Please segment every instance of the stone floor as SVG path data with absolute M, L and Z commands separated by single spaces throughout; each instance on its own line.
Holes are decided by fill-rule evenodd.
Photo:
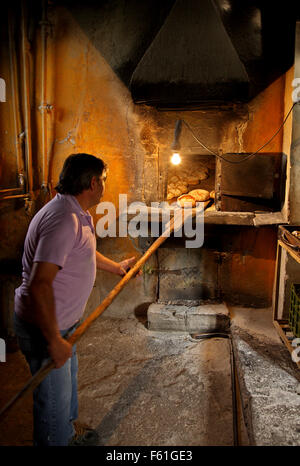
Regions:
M 98 431 L 100 436 L 99 445 L 155 445 L 159 446 L 224 445 L 233 445 L 230 357 L 230 343 L 228 339 L 216 338 L 205 340 L 196 340 L 185 332 L 160 332 L 147 330 L 145 317 L 135 316 L 125 319 L 111 318 L 105 315 L 100 317 L 78 343 L 79 373 L 79 420 L 89 424 Z M 232 321 L 231 329 L 233 336 L 240 386 L 242 390 L 239 406 L 239 444 L 244 445 L 300 445 L 299 420 L 300 405 L 299 384 L 299 371 L 272 326 L 271 310 L 229 308 Z M 32 445 L 32 404 L 29 396 L 19 409 L 11 412 L 4 422 L 0 422 L 0 445 Z M 7 355 L 7 362 L 0 365 L 1 406 L 15 394 L 30 376 L 23 356 L 18 351 Z M 242 420 L 246 421 L 247 431 Z
M 272 309 L 249 309 L 236 307 L 230 308 L 231 320 L 231 331 L 235 348 L 236 362 L 241 389 L 245 420 L 251 444 L 261 446 L 300 446 L 300 370 L 292 360 L 291 356 L 278 335 L 272 323 Z
M 101 445 L 233 445 L 232 431 L 231 381 L 229 343 L 223 339 L 201 341 L 192 339 L 190 334 L 158 332 L 149 332 L 142 323 L 135 319 L 119 320 L 102 318 L 80 342 L 79 349 L 81 369 L 79 379 L 79 400 L 81 408 L 81 420 L 89 424 L 99 431 Z

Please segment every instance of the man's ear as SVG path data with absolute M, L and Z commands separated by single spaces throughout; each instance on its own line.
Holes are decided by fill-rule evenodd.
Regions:
M 97 178 L 94 174 L 94 176 L 92 176 L 90 184 L 90 189 L 93 190 L 97 184 Z

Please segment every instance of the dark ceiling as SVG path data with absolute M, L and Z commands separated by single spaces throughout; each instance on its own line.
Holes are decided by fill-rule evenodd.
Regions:
M 222 103 L 247 101 L 258 93 L 291 67 L 294 61 L 295 24 L 299 14 L 294 1 L 276 2 L 268 0 L 143 0 L 75 1 L 64 0 L 57 2 L 66 6 L 112 68 L 130 90 L 135 103 L 144 103 L 162 108 L 174 108 L 195 107 L 205 103 Z

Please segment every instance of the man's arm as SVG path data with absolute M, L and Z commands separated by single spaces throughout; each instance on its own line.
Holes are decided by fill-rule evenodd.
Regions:
M 135 257 L 132 257 L 118 263 L 108 258 L 97 251 L 96 252 L 96 263 L 97 269 L 99 269 L 107 271 L 118 275 L 123 276 L 125 275 L 127 270 L 128 270 L 135 261 Z
M 34 262 L 32 270 L 29 285 L 29 293 L 31 300 L 34 323 L 39 327 L 48 344 L 48 351 L 55 364 L 56 369 L 60 367 L 72 356 L 72 347 L 61 335 L 57 324 L 55 312 L 55 303 L 52 283 L 59 269 L 57 265 L 46 262 Z

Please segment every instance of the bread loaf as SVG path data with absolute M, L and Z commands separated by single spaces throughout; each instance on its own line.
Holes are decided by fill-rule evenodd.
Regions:
M 203 202 L 209 199 L 210 197 L 210 195 L 208 191 L 203 189 L 196 189 L 189 192 L 188 191 L 188 195 L 189 195 L 195 198 L 195 200 L 199 202 Z
M 195 207 L 196 205 L 196 199 L 192 196 L 188 194 L 185 194 L 177 198 L 177 204 L 181 207 L 185 208 L 186 207 Z

